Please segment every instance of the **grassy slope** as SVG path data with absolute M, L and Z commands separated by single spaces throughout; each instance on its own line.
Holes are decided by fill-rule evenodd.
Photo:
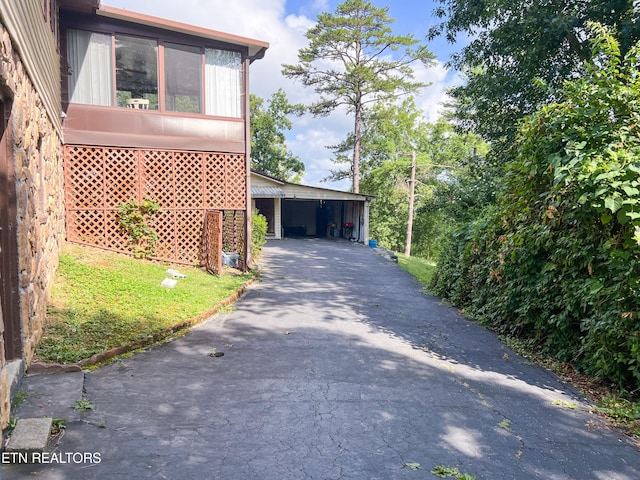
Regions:
M 63 252 L 50 303 L 45 331 L 36 351 L 37 359 L 49 362 L 72 363 L 108 349 L 127 344 L 151 334 L 202 314 L 233 293 L 251 277 L 244 275 L 225 274 L 222 278 L 214 277 L 197 268 L 179 267 L 133 259 L 126 256 L 85 247 L 69 246 Z M 174 268 L 185 274 L 186 279 L 179 279 L 175 288 L 169 289 L 159 286 L 166 275 L 167 268 Z
M 415 257 L 408 257 L 400 253 L 397 253 L 399 265 L 405 270 L 417 279 L 420 283 L 426 287 L 428 286 L 434 274 L 436 268 L 436 264 L 421 258 Z

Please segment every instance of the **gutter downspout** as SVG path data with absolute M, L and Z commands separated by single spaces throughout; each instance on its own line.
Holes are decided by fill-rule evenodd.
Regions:
M 250 118 L 250 85 L 249 78 L 250 64 L 254 61 L 264 58 L 266 53 L 267 47 L 263 47 L 255 54 L 250 56 L 246 56 L 244 62 L 243 88 L 245 93 L 244 103 L 245 127 L 245 141 L 246 195 L 246 210 L 245 229 L 246 233 L 245 240 L 245 270 L 257 268 L 253 263 L 253 259 L 251 253 L 251 246 L 252 228 L 251 230 L 252 216 L 251 179 L 251 141 Z
M 250 121 L 250 104 L 249 81 L 249 68 L 252 61 L 252 57 L 246 57 L 244 63 L 243 88 L 245 93 L 244 97 L 245 133 L 245 154 L 246 192 L 245 239 L 245 260 L 244 271 L 255 268 L 253 264 L 253 259 L 251 253 L 252 236 L 251 221 L 252 216 L 251 205 L 251 144 Z M 264 56 L 264 50 L 261 55 Z

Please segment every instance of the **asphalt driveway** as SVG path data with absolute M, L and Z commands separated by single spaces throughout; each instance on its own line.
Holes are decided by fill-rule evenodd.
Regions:
M 620 431 L 606 427 L 577 393 L 551 373 L 528 363 L 498 341 L 494 334 L 460 316 L 457 311 L 424 294 L 408 274 L 367 247 L 341 241 L 317 240 L 283 240 L 267 244 L 263 279 L 239 301 L 234 311 L 214 318 L 178 340 L 84 375 L 85 395 L 95 407 L 69 422 L 59 446 L 59 453 L 98 452 L 100 462 L 52 463 L 36 466 L 2 466 L 0 478 L 95 479 L 423 479 L 438 478 L 429 471 L 439 466 L 484 479 L 607 479 L 634 480 L 640 478 L 640 453 Z

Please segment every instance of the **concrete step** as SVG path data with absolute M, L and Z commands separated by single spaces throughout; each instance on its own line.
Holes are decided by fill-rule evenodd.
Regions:
M 24 418 L 18 420 L 15 428 L 11 434 L 8 444 L 5 449 L 6 452 L 18 454 L 30 454 L 43 452 L 47 447 L 50 436 L 53 418 Z

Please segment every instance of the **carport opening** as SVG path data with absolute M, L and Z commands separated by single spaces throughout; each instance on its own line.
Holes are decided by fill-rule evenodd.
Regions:
M 333 200 L 318 200 L 284 199 L 282 205 L 282 224 L 284 237 L 314 237 L 318 238 L 331 237 L 351 238 L 351 230 L 345 229 L 345 214 L 346 202 Z

